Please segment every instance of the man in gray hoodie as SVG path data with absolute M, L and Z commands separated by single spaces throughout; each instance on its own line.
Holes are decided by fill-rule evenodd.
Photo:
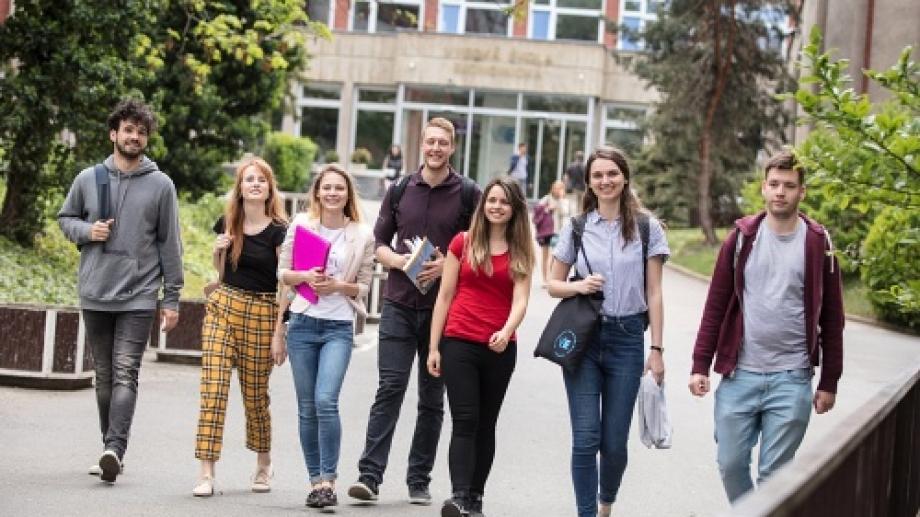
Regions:
M 86 168 L 76 178 L 58 215 L 58 222 L 65 235 L 80 247 L 79 294 L 87 341 L 92 348 L 96 372 L 95 386 L 104 453 L 89 473 L 99 474 L 104 481 L 114 482 L 121 470 L 137 396 L 138 372 L 154 318 L 160 287 L 164 291 L 160 313 L 164 332 L 173 329 L 178 321 L 179 292 L 184 284 L 179 229 L 177 195 L 171 179 L 143 154 L 150 134 L 155 130 L 155 118 L 149 107 L 138 101 L 128 100 L 119 103 L 108 118 L 109 136 L 115 151 L 103 162 L 108 174 L 108 195 L 98 195 L 95 167 Z M 100 209 L 100 199 L 109 206 L 105 212 Z M 104 219 L 99 216 L 103 213 L 110 214 Z

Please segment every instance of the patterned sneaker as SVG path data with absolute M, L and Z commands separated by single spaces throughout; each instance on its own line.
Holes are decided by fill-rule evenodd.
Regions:
M 320 488 L 316 488 L 311 490 L 308 495 L 306 499 L 306 506 L 312 508 L 322 508 L 319 504 L 319 498 Z
M 441 517 L 468 517 L 470 514 L 467 504 L 467 499 L 460 494 L 454 494 L 453 497 L 444 501 L 441 511 Z
M 117 477 L 121 472 L 121 462 L 116 453 L 110 450 L 106 450 L 100 458 L 98 465 L 101 471 L 100 476 L 102 480 L 110 483 L 114 483 Z
M 323 487 L 319 489 L 318 498 L 318 504 L 320 508 L 324 508 L 329 507 L 336 506 L 338 503 L 336 494 L 331 487 Z
M 379 488 L 377 482 L 366 475 L 361 475 L 357 482 L 350 486 L 348 491 L 348 495 L 353 498 L 362 501 L 376 501 L 378 498 Z
M 432 502 L 432 498 L 428 488 L 426 485 L 417 484 L 413 484 L 408 486 L 410 504 L 423 505 L 430 505 Z

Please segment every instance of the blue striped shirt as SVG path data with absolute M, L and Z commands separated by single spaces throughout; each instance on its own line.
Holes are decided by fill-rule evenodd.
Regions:
M 635 238 L 624 247 L 619 217 L 611 221 L 603 219 L 596 209 L 588 213 L 583 238 L 584 251 L 594 273 L 600 274 L 604 279 L 603 293 L 605 298 L 602 308 L 604 314 L 610 316 L 622 316 L 645 312 L 647 308 L 643 278 L 642 247 L 637 224 Z M 578 253 L 577 264 L 572 237 L 572 224 L 569 218 L 559 235 L 559 240 L 553 252 L 554 258 L 568 265 L 575 263 L 577 273 L 584 278 L 589 274 L 582 254 Z M 650 218 L 648 257 L 661 256 L 665 262 L 670 253 L 664 231 L 658 219 Z

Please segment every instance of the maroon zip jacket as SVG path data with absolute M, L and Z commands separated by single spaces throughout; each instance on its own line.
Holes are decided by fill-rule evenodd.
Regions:
M 738 232 L 733 230 L 723 244 L 717 259 L 693 353 L 692 374 L 709 375 L 710 366 L 715 355 L 715 372 L 726 375 L 735 369 L 744 331 L 743 324 L 742 302 L 745 265 L 760 225 L 766 212 L 736 220 L 735 227 L 743 234 L 742 245 L 735 265 L 735 251 Z M 799 213 L 807 227 L 805 247 L 804 300 L 807 344 L 812 365 L 821 367 L 818 390 L 835 394 L 842 371 L 843 356 L 842 335 L 844 320 L 841 277 L 829 238 L 823 226 Z

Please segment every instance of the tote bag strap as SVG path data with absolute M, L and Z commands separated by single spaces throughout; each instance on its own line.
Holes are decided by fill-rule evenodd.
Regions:
M 584 249 L 582 239 L 586 221 L 586 215 L 584 214 L 578 217 L 572 217 L 572 223 L 573 245 L 574 245 L 576 262 L 579 251 L 580 251 L 587 267 L 589 274 L 593 274 L 593 271 Z M 576 277 L 577 275 L 577 267 L 576 269 Z

